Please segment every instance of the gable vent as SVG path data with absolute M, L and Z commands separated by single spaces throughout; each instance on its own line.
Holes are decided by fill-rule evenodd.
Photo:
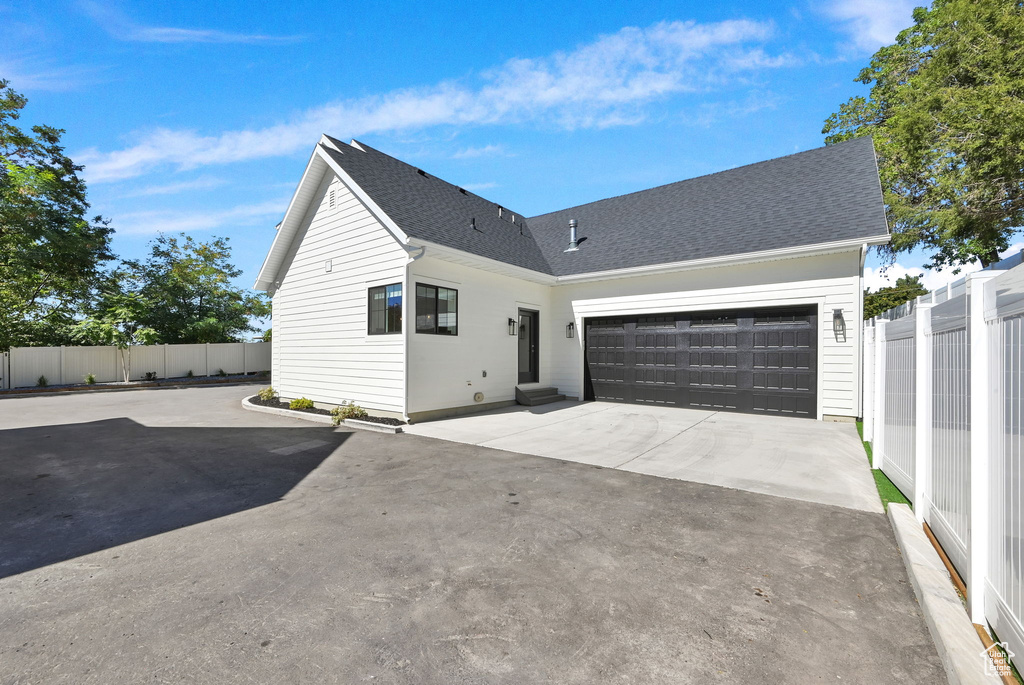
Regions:
M 329 192 L 329 208 L 334 209 L 336 205 L 336 197 L 335 190 L 331 189 Z

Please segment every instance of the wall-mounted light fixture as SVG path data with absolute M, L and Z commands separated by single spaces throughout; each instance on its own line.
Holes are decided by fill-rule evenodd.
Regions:
M 575 322 L 571 322 L 566 325 L 566 338 L 574 338 L 575 332 Z
M 838 308 L 833 310 L 833 331 L 836 342 L 842 343 L 846 342 L 846 325 L 843 316 L 843 310 Z
M 517 324 L 516 320 L 510 317 L 508 320 L 508 334 L 511 336 L 517 336 Z

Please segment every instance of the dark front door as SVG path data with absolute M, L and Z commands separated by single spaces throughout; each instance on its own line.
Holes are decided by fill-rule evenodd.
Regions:
M 817 311 L 815 307 L 799 307 L 664 314 L 586 320 L 586 398 L 597 400 L 798 416 L 816 418 Z
M 539 318 L 539 313 L 535 311 L 519 309 L 518 344 L 518 383 L 524 383 L 539 382 L 538 368 Z

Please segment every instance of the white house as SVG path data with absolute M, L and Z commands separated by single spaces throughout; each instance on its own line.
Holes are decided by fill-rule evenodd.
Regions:
M 848 420 L 861 414 L 860 333 L 863 261 L 868 247 L 889 241 L 872 141 L 864 138 L 529 218 L 358 142 L 348 145 L 324 135 L 316 146 L 254 286 L 273 296 L 273 384 L 283 398 L 307 397 L 324 406 L 353 401 L 375 413 L 417 420 L 521 402 L 538 403 L 563 395 L 572 398 Z

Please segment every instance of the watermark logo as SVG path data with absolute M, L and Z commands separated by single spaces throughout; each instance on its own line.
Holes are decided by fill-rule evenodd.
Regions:
M 986 675 L 1004 676 L 1012 676 L 1012 668 L 1009 661 L 1016 655 L 1008 649 L 1008 643 L 1004 642 L 1000 642 L 995 644 L 980 653 L 985 662 L 985 671 Z

